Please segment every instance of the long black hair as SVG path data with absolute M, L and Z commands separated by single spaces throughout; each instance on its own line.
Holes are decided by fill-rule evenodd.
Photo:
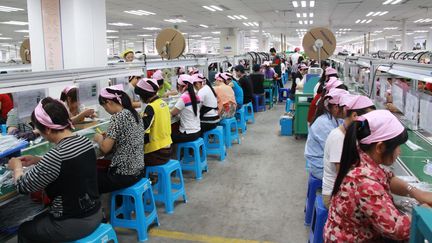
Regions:
M 215 92 L 213 87 L 211 83 L 207 78 L 203 77 L 205 82 L 207 86 L 209 86 L 210 89 L 216 98 L 217 98 L 217 96 L 216 92 Z
M 68 125 L 66 128 L 60 130 L 54 129 L 50 130 L 61 131 L 65 129 L 71 129 L 70 122 L 69 114 L 65 106 L 60 102 L 50 97 L 46 97 L 41 101 L 43 108 L 50 118 L 53 123 L 56 124 L 63 126 Z M 40 131 L 43 132 L 48 128 L 36 119 L 35 113 L 33 110 L 31 117 L 32 124 Z
M 187 90 L 191 99 L 193 109 L 195 116 L 198 116 L 198 108 L 197 99 L 194 88 L 193 84 L 189 82 L 184 82 L 187 86 Z
M 314 119 L 312 120 L 311 125 L 313 124 L 318 117 L 324 114 L 328 114 L 330 117 L 330 118 L 332 117 L 328 110 L 326 109 L 325 104 L 325 96 L 327 93 L 327 91 L 323 85 L 323 89 L 321 93 L 321 97 L 317 105 L 317 107 Z M 335 88 L 341 89 L 348 90 L 347 86 L 343 84 L 340 85 Z M 329 106 L 332 106 L 332 104 L 329 104 Z
M 120 97 L 121 101 L 121 103 L 116 99 L 111 99 L 105 98 L 100 95 L 99 96 L 98 101 L 99 99 L 99 104 L 102 105 L 106 104 L 108 100 L 112 100 L 111 101 L 121 105 L 124 109 L 126 109 L 130 111 L 134 117 L 136 122 L 139 123 L 139 117 L 138 112 L 134 109 L 132 105 L 131 100 L 127 94 L 124 91 L 106 88 L 107 92 L 112 94 L 116 94 Z
M 77 88 L 74 88 L 70 89 L 67 93 L 63 92 L 61 93 L 60 100 L 64 102 L 67 102 L 68 97 L 71 101 L 72 102 L 77 102 L 78 98 L 78 90 Z
M 371 150 L 377 143 L 367 144 L 362 144 L 358 141 L 370 135 L 371 133 L 368 121 L 366 120 L 364 121 L 354 121 L 348 128 L 345 136 L 341 159 L 340 163 L 340 167 L 334 186 L 332 193 L 332 196 L 335 196 L 339 190 L 343 180 L 348 173 L 353 167 L 357 167 L 359 165 L 360 157 L 357 146 L 357 144 L 362 151 L 366 152 Z M 408 140 L 408 134 L 406 128 L 402 133 L 395 137 L 386 141 L 383 141 L 385 145 L 385 150 L 382 157 L 392 156 L 395 149 L 400 145 L 404 143 Z

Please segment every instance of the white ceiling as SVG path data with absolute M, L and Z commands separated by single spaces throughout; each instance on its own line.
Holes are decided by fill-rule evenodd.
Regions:
M 432 22 L 424 24 L 413 23 L 416 19 L 428 17 L 432 19 L 432 0 L 403 0 L 401 4 L 391 5 L 381 5 L 385 0 L 316 0 L 315 8 L 294 8 L 291 0 L 153 0 L 129 0 L 125 1 L 111 0 L 106 0 L 107 16 L 107 23 L 116 22 L 122 22 L 134 24 L 130 27 L 123 27 L 107 26 L 107 29 L 117 30 L 120 32 L 107 35 L 120 35 L 125 39 L 135 40 L 140 39 L 139 34 L 155 34 L 155 31 L 143 30 L 142 27 L 157 27 L 161 28 L 170 27 L 174 25 L 162 20 L 169 18 L 183 18 L 189 22 L 178 24 L 178 28 L 183 32 L 190 33 L 198 33 L 204 36 L 216 36 L 210 32 L 232 27 L 241 30 L 245 30 L 248 35 L 258 35 L 248 31 L 259 27 L 245 27 L 242 22 L 263 22 L 263 29 L 277 37 L 282 33 L 286 35 L 288 42 L 297 45 L 301 43 L 295 29 L 307 29 L 320 26 L 331 27 L 334 32 L 341 29 L 350 27 L 350 31 L 338 38 L 339 42 L 359 37 L 364 33 L 383 30 L 384 27 L 399 27 L 398 30 L 392 30 L 379 33 L 376 37 L 382 37 L 400 33 L 401 29 L 401 19 L 407 19 L 409 33 L 415 30 L 431 30 Z M 28 26 L 17 26 L 0 24 L 1 37 L 10 37 L 14 40 L 0 40 L 0 46 L 5 43 L 19 43 L 27 33 L 16 33 L 15 30 L 28 29 Z M 19 21 L 27 21 L 27 15 L 26 11 L 8 13 L 0 12 L 0 22 L 12 20 Z M 295 14 L 304 12 L 313 12 L 313 25 L 300 25 Z M 0 0 L 0 5 L 26 9 L 26 0 Z M 143 10 L 153 12 L 157 15 L 140 16 L 123 13 L 128 10 Z M 220 5 L 228 9 L 224 11 L 212 12 L 203 8 L 203 5 Z M 389 11 L 387 15 L 374 17 L 365 17 L 371 11 Z M 246 21 L 228 19 L 227 15 L 235 15 L 233 14 L 249 17 Z M 368 24 L 355 24 L 356 19 L 370 19 L 374 20 Z M 208 25 L 209 29 L 201 28 L 200 24 Z

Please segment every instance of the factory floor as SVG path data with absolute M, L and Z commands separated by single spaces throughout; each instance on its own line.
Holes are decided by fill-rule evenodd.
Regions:
M 242 138 L 241 145 L 236 144 L 228 151 L 228 155 L 224 162 L 220 162 L 214 158 L 208 158 L 209 172 L 203 174 L 202 181 L 196 181 L 191 174 L 185 173 L 185 183 L 188 199 L 187 204 L 181 203 L 176 205 L 174 214 L 169 215 L 164 212 L 163 206 L 159 207 L 158 212 L 161 227 L 155 227 L 150 230 L 148 243 L 190 242 L 219 243 L 225 242 L 241 243 L 276 242 L 280 243 L 297 242 L 307 242 L 308 230 L 304 225 L 304 207 L 307 179 L 303 154 L 304 150 L 305 139 L 294 140 L 294 137 L 279 136 L 279 118 L 284 112 L 285 103 L 280 103 L 270 110 L 255 114 L 256 124 L 249 124 L 247 132 Z M 136 232 L 121 229 L 117 231 L 119 242 L 136 242 Z
M 188 243 L 192 242 L 213 243 L 243 243 L 276 242 L 280 243 L 301 242 L 307 242 L 309 229 L 304 226 L 304 208 L 307 178 L 303 154 L 304 150 L 305 139 L 294 140 L 295 137 L 279 136 L 279 118 L 284 112 L 285 103 L 280 103 L 265 112 L 255 113 L 255 124 L 248 124 L 247 133 L 242 136 L 241 145 L 234 144 L 232 148 L 228 150 L 227 158 L 222 163 L 214 157 L 208 157 L 209 172 L 203 174 L 203 178 L 200 182 L 194 179 L 193 174 L 185 173 L 185 184 L 188 200 L 186 204 L 180 202 L 176 205 L 174 214 L 170 215 L 165 213 L 163 205 L 159 205 L 158 210 L 160 227 L 153 227 L 149 232 L 149 243 Z M 135 231 L 117 228 L 116 232 L 120 243 L 137 242 L 137 235 Z M 8 242 L 17 242 L 15 238 Z

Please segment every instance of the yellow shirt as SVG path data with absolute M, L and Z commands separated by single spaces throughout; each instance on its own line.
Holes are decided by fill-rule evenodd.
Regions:
M 155 100 L 148 105 L 153 108 L 154 114 L 153 121 L 149 128 L 145 131 L 149 136 L 149 143 L 145 144 L 144 149 L 145 154 L 153 152 L 166 147 L 172 144 L 171 135 L 171 116 L 170 112 L 169 107 L 161 98 Z

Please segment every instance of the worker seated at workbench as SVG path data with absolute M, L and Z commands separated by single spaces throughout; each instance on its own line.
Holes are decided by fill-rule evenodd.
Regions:
M 40 214 L 33 219 L 22 224 L 18 230 L 18 243 L 63 242 L 72 241 L 82 238 L 94 231 L 99 225 L 102 219 L 102 215 L 97 184 L 96 163 L 96 155 L 92 144 L 87 138 L 72 134 L 72 124 L 67 110 L 61 102 L 48 97 L 42 100 L 35 109 L 31 117 L 32 122 L 44 138 L 55 145 L 43 158 L 29 155 L 11 159 L 8 166 L 13 172 L 14 181 L 18 192 L 24 194 L 44 190 L 52 201 L 48 212 Z M 23 167 L 34 166 L 24 174 Z
M 82 107 L 80 107 L 80 103 L 78 101 L 78 87 L 74 86 L 67 86 L 62 92 L 60 98 L 61 101 L 64 102 L 68 112 L 70 115 L 73 124 L 77 124 L 83 122 L 85 118 L 92 118 L 96 117 L 95 112 L 93 109 L 86 109 Z

